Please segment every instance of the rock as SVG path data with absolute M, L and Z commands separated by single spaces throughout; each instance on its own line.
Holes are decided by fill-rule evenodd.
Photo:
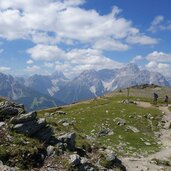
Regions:
M 171 123 L 170 121 L 168 128 L 169 129 L 171 129 Z
M 107 150 L 102 151 L 102 154 L 99 161 L 99 164 L 104 167 L 108 169 L 112 169 L 115 168 L 121 170 L 126 171 L 126 169 L 122 164 L 121 160 L 118 159 L 113 151 L 109 149 L 105 149 Z
M 34 138 L 35 137 L 40 140 L 44 142 L 48 142 L 52 137 L 53 136 L 53 132 L 51 128 L 52 127 L 45 126 L 47 127 L 41 128 L 41 130 L 40 130 L 34 134 Z
M 67 114 L 63 111 L 57 111 L 54 113 L 62 115 Z
M 26 114 L 22 114 L 18 116 L 11 118 L 11 121 L 9 121 L 13 124 L 18 124 L 26 122 L 35 120 L 37 116 L 37 114 L 34 110 L 34 112 L 31 112 Z
M 72 166 L 77 166 L 81 163 L 81 159 L 79 155 L 75 154 L 71 154 L 73 155 L 70 155 L 69 164 L 74 165 Z
M 135 133 L 141 132 L 135 127 L 131 126 L 127 126 L 127 130 L 128 129 L 134 132 Z
M 10 119 L 11 117 L 16 116 L 19 114 L 21 114 L 25 112 L 24 106 L 20 104 L 19 105 L 9 101 L 4 101 L 0 103 L 0 120 Z
M 122 126 L 126 125 L 126 121 L 124 119 L 120 118 L 116 118 L 115 120 L 118 126 Z
M 61 119 L 57 122 L 60 123 L 64 124 L 62 123 L 68 123 L 68 119 L 67 119 L 63 118 L 65 119 Z
M 1 160 L 0 162 L 0 171 L 16 171 L 16 169 L 15 168 L 4 165 L 3 164 Z
M 144 142 L 145 145 L 150 146 L 151 144 L 152 143 L 146 142 Z
M 58 171 L 56 169 L 49 167 L 48 166 L 47 171 Z
M 83 171 L 99 171 L 99 169 L 90 163 L 86 163 L 82 164 L 78 166 L 78 170 Z
M 46 150 L 47 151 L 47 155 L 50 156 L 54 154 L 54 148 L 55 150 L 54 146 L 49 145 Z
M 0 119 L 2 120 L 9 119 L 14 116 L 18 115 L 19 111 L 18 113 L 18 109 L 11 107 L 6 107 L 0 110 Z
M 72 151 L 76 150 L 75 149 L 75 142 L 76 134 L 74 133 L 68 133 L 63 135 L 59 137 L 58 136 L 58 140 L 62 142 L 62 143 L 66 143 L 67 144 L 67 148 Z
M 10 106 L 13 106 L 15 104 L 9 101 L 3 101 L 1 102 L 0 103 L 0 110 Z
M 46 126 L 46 123 L 45 118 L 41 118 L 37 120 L 36 120 L 23 123 L 14 125 L 12 128 L 12 130 L 16 131 L 17 133 L 21 133 L 26 135 L 31 136 L 37 132 L 42 128 Z
M 0 122 L 0 128 L 4 126 L 5 124 L 5 122 Z
M 109 161 L 114 161 L 116 159 L 116 155 L 115 154 L 112 150 L 107 149 L 105 150 L 106 156 L 106 160 Z
M 108 128 L 102 127 L 99 133 L 98 134 L 99 137 L 108 135 L 110 131 L 110 129 Z
M 136 104 L 136 102 L 131 100 L 125 99 L 126 100 L 122 100 L 121 103 L 126 104 Z
M 66 126 L 64 127 L 71 125 L 68 123 L 64 123 L 61 125 Z

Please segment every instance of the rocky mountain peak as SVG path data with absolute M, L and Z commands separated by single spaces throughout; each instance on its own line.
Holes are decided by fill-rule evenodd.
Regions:
M 56 69 L 56 71 L 52 73 L 50 77 L 53 79 L 62 79 L 67 80 L 67 79 L 63 72 L 61 71 L 57 71 Z
M 140 73 L 140 71 L 139 67 L 135 64 L 134 63 L 130 63 L 128 64 L 124 67 L 120 69 L 120 73 L 127 75 L 130 74 L 137 74 L 139 71 Z

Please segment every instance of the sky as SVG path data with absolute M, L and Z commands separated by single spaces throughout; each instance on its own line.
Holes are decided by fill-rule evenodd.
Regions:
M 165 76 L 171 76 L 171 15 L 170 10 L 171 4 L 171 0 L 142 0 L 140 1 L 134 0 L 48 0 L 0 0 L 0 72 L 16 75 L 49 74 L 55 71 L 62 71 L 67 77 L 72 77 L 85 70 L 92 69 L 100 70 L 105 68 L 112 69 L 122 67 L 128 63 L 134 63 L 138 65 L 143 69 L 162 73 Z

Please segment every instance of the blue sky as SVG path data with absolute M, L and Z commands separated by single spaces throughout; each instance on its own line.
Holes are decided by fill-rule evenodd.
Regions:
M 170 48 L 171 32 L 171 17 L 170 12 L 171 0 L 145 0 L 141 1 L 133 0 L 47 0 L 30 0 L 29 2 L 21 0 L 0 0 L 0 71 L 17 75 L 49 74 L 57 70 L 63 71 L 68 76 L 74 76 L 87 69 L 119 68 L 130 62 L 136 63 L 142 68 L 159 72 L 167 76 L 171 76 L 171 52 Z

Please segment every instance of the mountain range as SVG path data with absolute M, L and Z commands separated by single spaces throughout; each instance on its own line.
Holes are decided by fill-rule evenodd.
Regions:
M 132 86 L 144 84 L 154 84 L 162 86 L 170 86 L 171 84 L 170 78 L 165 78 L 162 74 L 155 72 L 151 72 L 147 70 L 142 70 L 136 65 L 131 63 L 120 69 L 105 69 L 97 71 L 95 70 L 87 70 L 83 72 L 75 78 L 71 79 L 66 78 L 62 72 L 57 71 L 50 75 L 38 75 L 36 74 L 30 77 L 26 78 L 20 77 L 16 77 L 0 73 L 0 96 L 6 97 L 15 101 L 22 103 L 26 106 L 27 110 L 35 110 L 61 105 L 73 103 L 79 101 L 97 97 L 102 95 L 105 93 L 118 89 L 126 88 Z

